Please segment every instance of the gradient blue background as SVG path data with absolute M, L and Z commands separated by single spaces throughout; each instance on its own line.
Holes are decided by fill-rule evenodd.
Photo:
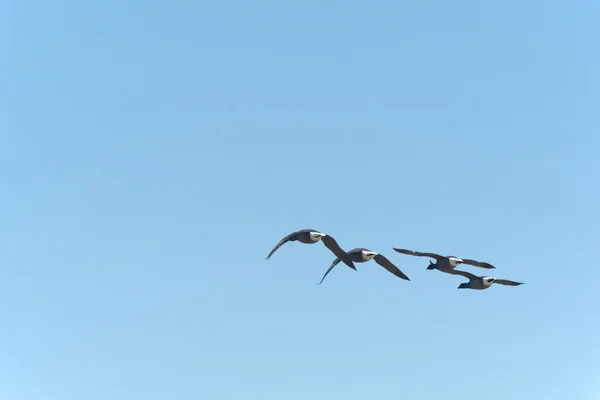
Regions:
M 122 1 L 7 1 L 1 2 L 0 125 L 0 267 L 0 398 L 17 400 L 296 399 L 596 400 L 600 397 L 599 190 L 599 5 L 591 0 L 574 1 L 435 2 L 253 1 L 194 2 Z M 373 262 L 359 264 L 356 272 L 340 264 L 320 286 L 316 285 L 334 257 L 321 245 L 286 244 L 267 262 L 264 257 L 285 234 L 306 227 L 330 232 L 344 248 L 365 247 L 385 254 L 412 278 L 410 283 L 398 279 Z M 429 261 L 394 253 L 392 246 L 486 260 L 496 265 L 495 276 L 527 282 L 519 288 L 496 286 L 484 292 L 456 290 L 463 278 L 425 270 Z

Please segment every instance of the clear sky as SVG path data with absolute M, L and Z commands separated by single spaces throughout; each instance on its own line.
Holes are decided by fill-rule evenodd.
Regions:
M 599 186 L 600 179 L 598 5 L 594 0 L 408 2 L 278 1 L 29 1 L 6 0 L 0 3 L 0 176 L 2 184 L 0 215 L 0 398 L 10 400 L 301 399 L 596 400 L 600 397 Z M 284 235 L 301 228 L 316 228 L 334 236 L 343 248 L 366 247 L 385 255 L 411 277 L 409 282 L 398 279 L 373 262 L 358 264 L 355 272 L 340 263 L 320 286 L 316 284 L 335 257 L 322 245 L 285 244 L 268 262 L 265 256 Z M 483 260 L 497 265 L 493 276 L 526 282 L 520 287 L 495 286 L 485 291 L 457 290 L 463 278 L 425 269 L 429 260 L 395 253 L 392 246 Z M 489 272 L 466 266 L 471 273 Z

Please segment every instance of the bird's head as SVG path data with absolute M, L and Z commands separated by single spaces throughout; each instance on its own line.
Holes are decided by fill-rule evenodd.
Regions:
M 316 242 L 322 239 L 327 234 L 320 232 L 316 232 L 316 231 L 314 232 L 310 232 L 310 237 L 312 241 Z
M 448 258 L 450 265 L 454 268 L 458 266 L 463 263 L 463 260 L 457 257 L 452 256 L 448 257 Z
M 367 250 L 363 250 L 362 253 L 362 258 L 366 261 L 370 260 L 376 256 L 378 255 L 378 253 L 371 251 Z
M 496 280 L 496 278 L 492 277 L 483 277 L 482 279 L 484 286 L 488 287 L 492 285 Z
M 436 268 L 437 262 L 435 263 L 430 260 L 429 259 L 429 264 L 427 268 L 427 270 L 434 270 Z

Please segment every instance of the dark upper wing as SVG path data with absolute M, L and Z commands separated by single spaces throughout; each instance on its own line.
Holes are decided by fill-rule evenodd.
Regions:
M 286 236 L 282 239 L 280 241 L 272 250 L 266 258 L 267 259 L 269 259 L 277 249 L 278 249 L 284 244 L 290 240 L 294 235 L 298 233 L 299 232 L 294 232 Z
M 410 281 L 410 279 L 397 267 L 387 259 L 387 258 L 380 254 L 379 254 L 373 258 L 380 265 L 384 267 L 384 268 L 398 277 L 402 279 Z
M 444 258 L 443 256 L 433 253 L 421 252 L 410 250 L 403 249 L 393 248 L 397 252 L 409 255 L 416 256 L 420 256 L 420 257 L 424 256 L 433 258 L 437 260 Z
M 326 272 L 319 283 L 320 284 L 322 283 L 325 278 L 329 273 L 341 260 L 340 258 L 336 258 Z
M 480 262 L 475 260 L 469 259 L 462 259 L 464 264 L 467 264 L 477 266 L 483 268 L 490 269 L 494 269 L 496 268 L 492 265 L 486 262 Z
M 499 279 L 494 282 L 495 283 L 505 285 L 514 286 L 518 286 L 524 284 L 523 282 L 517 282 L 509 280 Z
M 351 260 L 345 251 L 341 248 L 333 237 L 328 234 L 321 239 L 324 245 L 331 251 L 339 258 L 348 266 L 356 271 L 356 268 Z
M 479 278 L 475 275 L 471 273 L 465 271 L 454 269 L 450 269 L 452 270 L 443 271 L 449 274 L 460 275 L 465 277 L 469 279 L 477 279 Z

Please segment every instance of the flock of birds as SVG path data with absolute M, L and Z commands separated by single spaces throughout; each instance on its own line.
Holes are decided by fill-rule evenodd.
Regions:
M 352 269 L 356 270 L 354 263 L 362 263 L 373 259 L 377 263 L 396 276 L 406 281 L 410 281 L 409 277 L 383 255 L 365 248 L 356 248 L 347 252 L 343 250 L 332 236 L 313 229 L 302 229 L 283 237 L 267 256 L 267 260 L 282 246 L 287 243 L 296 241 L 305 244 L 313 244 L 321 242 L 337 257 L 330 266 L 319 283 L 321 284 L 330 271 L 341 261 Z M 445 273 L 462 276 L 470 280 L 459 285 L 458 289 L 484 290 L 495 284 L 514 286 L 522 285 L 524 283 L 504 279 L 500 279 L 490 276 L 478 276 L 468 272 L 456 269 L 461 264 L 471 265 L 486 269 L 496 269 L 490 263 L 469 259 L 463 259 L 453 256 L 443 256 L 439 254 L 402 249 L 392 248 L 399 253 L 421 257 L 429 257 L 435 259 L 435 264 L 430 260 L 427 270 L 438 270 Z

